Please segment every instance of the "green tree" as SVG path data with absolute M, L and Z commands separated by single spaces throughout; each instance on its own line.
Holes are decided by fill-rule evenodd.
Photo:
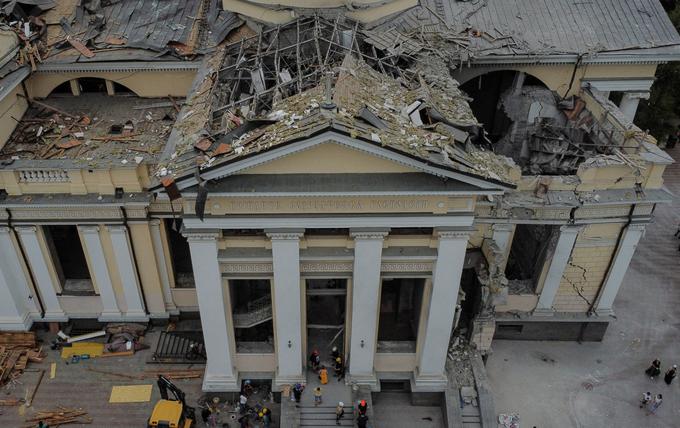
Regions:
M 666 137 L 680 124 L 680 63 L 669 63 L 658 66 L 656 80 L 652 88 L 649 100 L 642 100 L 635 121 L 640 128 L 648 131 L 660 141 L 665 142 Z M 669 12 L 669 16 L 676 28 L 680 32 L 680 6 L 676 6 Z

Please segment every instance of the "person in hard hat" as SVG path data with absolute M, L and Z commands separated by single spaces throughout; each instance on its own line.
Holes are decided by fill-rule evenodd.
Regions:
M 360 416 L 361 415 L 365 415 L 367 411 L 367 403 L 364 399 L 360 400 L 357 407 Z
M 343 361 L 341 356 L 339 356 L 335 359 L 334 364 L 335 364 L 334 371 L 334 376 L 338 378 L 338 381 L 340 381 L 344 378 L 344 374 L 345 370 Z
M 340 425 L 340 421 L 343 417 L 345 412 L 344 411 L 344 404 L 343 402 L 339 402 L 336 408 L 336 425 Z
M 315 372 L 318 371 L 320 364 L 320 354 L 318 350 L 314 349 L 309 358 L 312 368 Z
M 272 421 L 271 416 L 271 411 L 265 406 L 263 406 L 260 413 L 262 415 L 261 418 L 263 422 L 264 428 L 269 428 Z
M 331 354 L 332 360 L 335 361 L 339 356 L 340 358 L 340 354 L 337 347 L 335 345 L 332 349 Z
M 242 389 L 241 394 L 247 396 L 245 397 L 249 397 L 252 395 L 253 391 L 253 387 L 250 380 L 245 380 Z
M 320 382 L 322 385 L 326 385 L 328 382 L 328 372 L 325 366 L 322 365 L 320 370 L 319 373 L 319 378 Z

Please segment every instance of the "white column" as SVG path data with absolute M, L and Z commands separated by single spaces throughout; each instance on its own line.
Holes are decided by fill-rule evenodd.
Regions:
M 640 99 L 649 99 L 649 92 L 626 92 L 623 96 L 619 106 L 619 108 L 625 117 L 632 122 L 634 121 L 636 113 L 639 103 Z
M 135 262 L 133 258 L 127 229 L 124 225 L 109 225 L 107 228 L 110 234 L 115 260 L 123 287 L 123 292 L 128 310 L 125 314 L 125 319 L 129 321 L 135 320 L 144 322 L 150 320 L 146 313 L 139 283 L 136 271 Z
M 276 350 L 278 364 L 275 382 L 276 386 L 295 383 L 304 380 L 302 345 L 302 323 L 299 248 L 299 240 L 303 233 L 299 230 L 273 230 L 266 233 L 271 240 L 273 261 L 273 295 L 277 349 Z
M 28 261 L 28 263 L 39 291 L 44 311 L 43 321 L 56 321 L 63 322 L 68 320 L 68 318 L 61 308 L 60 303 L 57 297 L 57 291 L 61 288 L 54 281 L 49 269 L 49 265 L 52 261 L 48 257 L 43 251 L 40 243 L 36 226 L 23 226 L 14 228 L 18 233 Z
M 502 266 L 500 266 L 500 269 L 505 269 L 511 245 L 510 239 L 512 235 L 514 229 L 514 225 L 510 224 L 504 224 L 494 224 L 492 227 L 493 233 L 492 238 L 496 244 L 499 248 L 504 257 L 504 261 Z
M 438 255 L 433 269 L 432 290 L 424 333 L 423 344 L 419 356 L 417 369 L 415 375 L 415 383 L 419 390 L 441 391 L 446 387 L 447 379 L 445 365 L 456 308 L 469 235 L 469 231 L 448 231 L 443 230 L 437 231 L 438 239 Z
M 92 270 L 93 279 L 96 284 L 102 303 L 102 311 L 98 320 L 103 322 L 112 321 L 121 321 L 123 318 L 117 303 L 116 297 L 110 276 L 99 233 L 99 227 L 95 225 L 89 225 L 85 226 L 77 226 L 82 236 L 91 266 Z
M 540 297 L 536 307 L 534 311 L 534 315 L 552 315 L 554 311 L 552 307 L 556 295 L 565 269 L 568 264 L 574 245 L 581 227 L 579 226 L 562 226 L 560 229 L 560 235 L 557 242 L 544 283 Z
M 165 305 L 167 312 L 173 315 L 178 315 L 179 311 L 174 302 L 170 285 L 169 268 L 167 264 L 160 230 L 161 220 L 157 219 L 152 219 L 149 223 L 152 238 L 156 261 L 157 261 Z
M 349 375 L 352 381 L 374 387 L 378 384 L 374 369 L 374 361 L 377 344 L 377 337 L 380 291 L 381 284 L 380 275 L 382 250 L 384 237 L 389 233 L 385 230 L 368 230 L 353 229 L 350 234 L 354 239 L 354 257 L 352 299 L 352 315 L 349 360 Z
M 599 299 L 596 306 L 596 313 L 599 315 L 613 315 L 613 303 L 621 285 L 638 243 L 644 232 L 646 224 L 629 224 L 625 229 L 622 236 L 609 271 L 605 279 Z
M 233 365 L 233 351 L 230 346 L 229 330 L 233 329 L 232 321 L 227 318 L 225 306 L 225 291 L 219 266 L 217 240 L 220 232 L 192 232 L 186 234 L 190 249 L 196 289 L 207 356 L 207 364 L 202 387 L 204 391 L 238 391 L 237 375 Z
M 10 227 L 0 226 L 0 330 L 29 330 L 34 318 L 39 319 L 40 313 L 36 305 L 36 300 L 33 295 L 27 278 L 22 268 L 20 256 L 12 238 Z

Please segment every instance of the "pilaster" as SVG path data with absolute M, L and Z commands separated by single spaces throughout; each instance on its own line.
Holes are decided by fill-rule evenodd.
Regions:
M 167 312 L 172 315 L 178 315 L 180 311 L 176 306 L 173 299 L 170 282 L 170 270 L 166 262 L 166 258 L 164 252 L 164 247 L 162 241 L 162 237 L 160 229 L 161 225 L 161 220 L 157 219 L 152 219 L 149 223 L 153 245 L 159 272 L 162 290 L 164 298 L 165 306 Z
M 39 319 L 39 314 L 27 279 L 22 268 L 20 256 L 14 243 L 11 229 L 0 225 L 0 330 L 30 330 L 34 317 Z
M 302 353 L 302 320 L 299 248 L 299 241 L 304 231 L 297 229 L 266 230 L 272 245 L 273 267 L 273 294 L 276 342 L 276 351 L 278 367 L 274 383 L 277 387 L 302 381 L 306 378 L 303 369 L 305 359 Z
M 124 316 L 127 321 L 136 321 L 145 322 L 150 319 L 146 313 L 136 270 L 134 259 L 132 255 L 130 243 L 127 228 L 122 225 L 108 225 L 107 228 L 109 232 L 113 249 L 116 264 L 123 287 L 123 292 L 127 307 L 127 311 Z
M 599 316 L 613 315 L 613 303 L 623 281 L 626 272 L 631 261 L 638 243 L 644 233 L 646 224 L 641 224 L 631 223 L 624 230 L 609 270 L 602 286 L 603 287 L 595 307 L 595 311 Z
M 445 370 L 445 364 L 455 313 L 469 235 L 469 231 L 455 230 L 436 230 L 438 238 L 437 259 L 434 266 L 432 284 L 432 290 L 424 333 L 423 344 L 418 357 L 418 365 L 414 375 L 416 388 L 420 391 L 441 391 L 445 389 L 447 384 L 447 378 Z
M 94 281 L 97 287 L 102 303 L 102 311 L 98 319 L 103 322 L 112 321 L 122 321 L 123 317 L 118 306 L 102 245 L 99 233 L 99 227 L 95 225 L 89 225 L 85 226 L 77 226 L 85 244 L 86 257 L 89 259 L 92 271 Z
M 64 312 L 57 297 L 58 285 L 54 283 L 54 279 L 49 270 L 49 264 L 51 261 L 41 247 L 37 226 L 21 226 L 15 228 L 18 234 L 28 260 L 28 263 L 40 294 L 44 307 L 43 321 L 65 322 L 69 319 Z
M 349 359 L 349 377 L 353 382 L 369 386 L 373 389 L 377 388 L 377 379 L 374 369 L 374 363 L 377 344 L 377 337 L 380 291 L 381 282 L 380 278 L 382 250 L 384 238 L 388 235 L 388 229 L 351 229 L 350 234 L 355 241 L 352 295 L 352 311 Z
M 582 230 L 582 226 L 570 226 L 560 226 L 560 235 L 557 242 L 544 283 L 537 305 L 533 312 L 534 315 L 549 316 L 554 313 L 553 304 L 556 295 L 564 272 L 568 264 L 578 233 Z
M 233 351 L 229 338 L 228 331 L 233 328 L 232 320 L 227 318 L 225 292 L 217 257 L 218 253 L 217 240 L 219 236 L 219 231 L 210 231 L 206 232 L 190 232 L 185 234 L 190 248 L 198 301 L 207 355 L 207 364 L 202 387 L 204 391 L 238 391 L 237 374 L 233 364 Z

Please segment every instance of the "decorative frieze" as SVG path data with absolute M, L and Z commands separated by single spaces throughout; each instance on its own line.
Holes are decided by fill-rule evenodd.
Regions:
M 119 208 L 113 207 L 70 207 L 63 206 L 59 207 L 21 208 L 11 208 L 13 220 L 59 220 L 82 219 L 86 220 L 105 219 L 122 219 L 122 214 Z
M 353 262 L 347 261 L 340 261 L 336 262 L 330 261 L 305 261 L 300 263 L 300 273 L 352 273 L 353 269 Z M 252 263 L 244 262 L 242 263 L 221 263 L 221 272 L 224 274 L 273 274 L 273 264 L 269 262 Z M 416 262 L 401 261 L 397 262 L 381 262 L 381 272 L 405 273 L 416 272 L 431 272 L 433 267 L 433 262 Z

